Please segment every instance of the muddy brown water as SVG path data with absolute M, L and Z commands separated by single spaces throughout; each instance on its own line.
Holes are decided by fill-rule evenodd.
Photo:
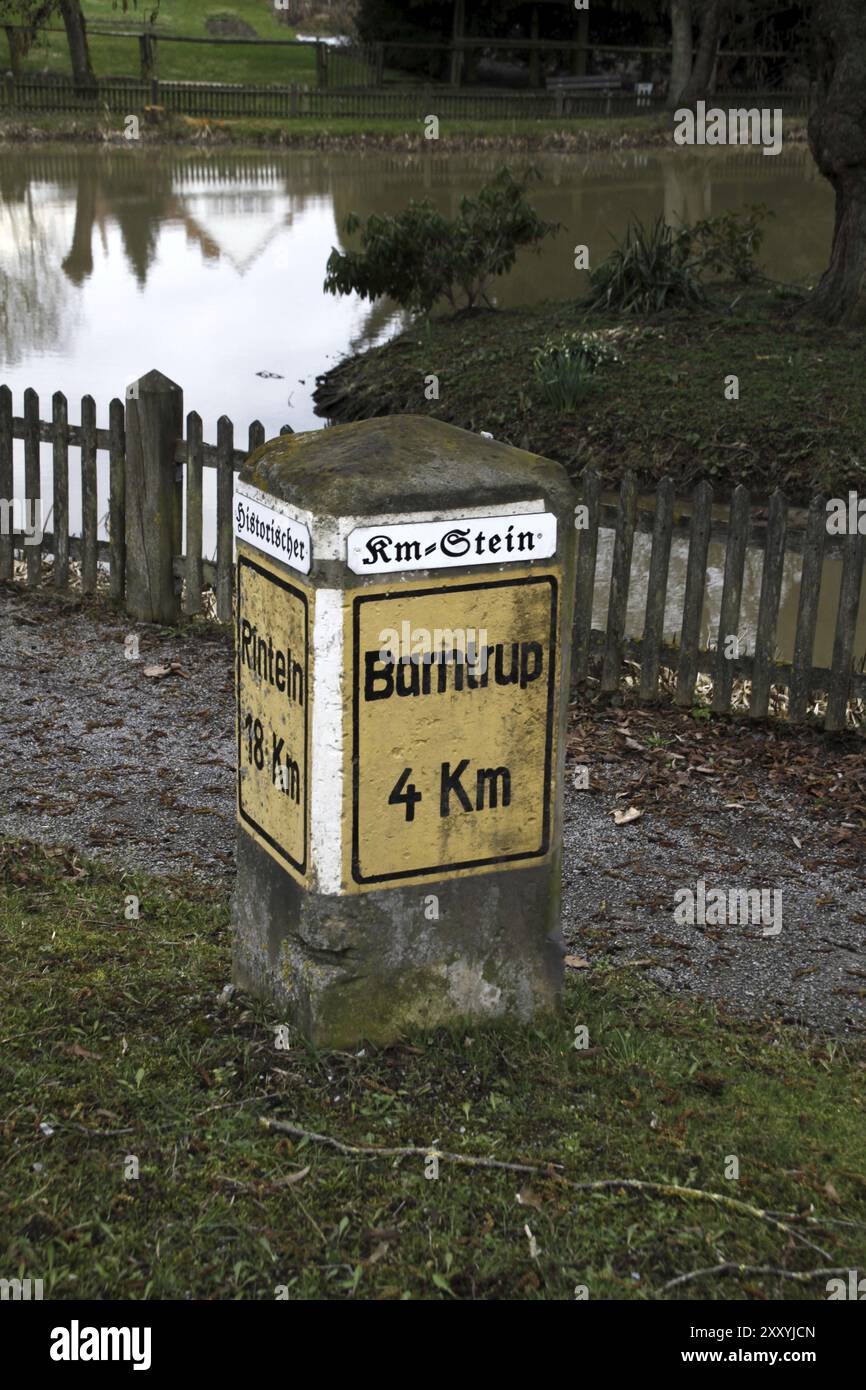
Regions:
M 404 324 L 392 305 L 328 296 L 321 291 L 326 261 L 348 213 L 396 212 L 412 198 L 427 197 L 450 215 L 505 162 L 518 170 L 528 161 L 501 151 L 442 155 L 340 152 L 104 151 L 22 147 L 0 153 L 0 378 L 12 387 L 18 414 L 25 386 L 36 387 L 47 419 L 51 394 L 60 388 L 70 399 L 70 420 L 78 421 L 80 395 L 94 395 L 99 425 L 106 426 L 109 400 L 140 374 L 155 366 L 184 386 L 186 407 L 202 414 L 206 439 L 214 440 L 219 415 L 234 419 L 242 446 L 250 419 L 260 418 L 269 438 L 288 422 L 296 431 L 323 427 L 311 404 L 315 378 L 347 353 L 383 340 Z M 547 154 L 531 157 L 541 176 L 531 194 L 539 213 L 563 228 L 538 254 L 524 254 L 495 291 L 502 307 L 575 296 L 585 289 L 586 275 L 574 269 L 574 246 L 586 243 L 596 264 L 633 217 L 693 220 L 761 202 L 772 211 L 761 265 L 775 279 L 800 280 L 817 274 L 826 262 L 833 220 L 832 196 L 805 149 L 787 146 L 777 158 L 742 149 L 703 151 L 652 149 L 582 156 Z M 628 631 L 641 632 L 650 538 L 637 536 Z M 786 572 L 778 645 L 784 658 L 792 651 L 799 561 L 791 556 Z M 816 660 L 828 659 L 838 590 L 838 563 L 827 564 Z M 749 650 L 760 590 L 761 553 L 749 552 L 740 637 Z M 674 541 L 666 634 L 676 633 L 685 575 L 686 543 Z M 721 592 L 721 551 L 712 547 L 706 622 L 712 632 Z M 610 535 L 601 543 L 595 619 L 603 625 L 610 558 Z M 205 477 L 205 552 L 212 556 L 215 542 L 213 478 Z M 81 497 L 73 468 L 70 501 L 73 530 L 77 530 Z M 107 464 L 100 454 L 99 511 L 107 511 Z M 43 447 L 43 492 L 50 495 L 50 449 Z M 23 457 L 16 457 L 16 496 L 23 490 Z M 866 645 L 866 630 L 858 637 L 858 654 Z

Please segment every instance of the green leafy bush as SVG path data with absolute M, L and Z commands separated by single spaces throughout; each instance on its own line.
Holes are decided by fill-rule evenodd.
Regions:
M 519 247 L 538 248 L 542 240 L 558 231 L 558 225 L 540 219 L 526 198 L 526 187 L 535 170 L 530 170 L 518 180 L 505 167 L 473 198 L 463 197 L 457 218 L 452 221 L 441 215 L 428 200 L 410 202 L 405 210 L 395 215 L 372 214 L 363 225 L 353 213 L 345 222 L 346 233 L 361 231 L 361 250 L 344 252 L 333 249 L 328 260 L 324 289 L 333 294 L 357 293 L 361 298 L 373 300 L 386 295 L 402 307 L 418 312 L 429 312 L 441 298 L 454 309 L 471 308 L 480 302 L 490 305 L 486 292 L 492 279 L 512 269 Z
M 690 261 L 690 244 L 688 230 L 675 231 L 661 217 L 648 227 L 638 220 L 630 221 L 624 237 L 603 263 L 590 273 L 590 291 L 586 304 L 588 310 L 647 315 L 675 305 L 700 305 L 706 303 L 706 294 Z
M 586 304 L 587 310 L 648 315 L 670 307 L 703 305 L 708 300 L 702 279 L 713 276 L 747 282 L 758 274 L 755 258 L 764 238 L 763 222 L 769 212 L 761 205 L 753 205 L 740 213 L 732 211 L 675 229 L 660 218 L 648 226 L 638 220 L 630 221 L 626 233 L 605 261 L 590 274 L 590 291 Z
M 574 410 L 590 391 L 597 368 L 608 363 L 621 361 L 620 355 L 614 346 L 600 334 L 573 332 L 557 338 L 549 338 L 533 354 L 533 376 L 547 404 L 557 411 L 566 412 Z
M 755 258 L 763 243 L 764 235 L 763 223 L 771 214 L 764 204 L 750 205 L 741 212 L 729 211 L 716 217 L 704 219 L 682 230 L 688 237 L 687 248 L 694 267 L 699 274 L 709 273 L 746 283 L 754 279 L 758 272 Z

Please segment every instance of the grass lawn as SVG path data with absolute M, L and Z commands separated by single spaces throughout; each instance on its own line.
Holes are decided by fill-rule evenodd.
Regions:
M 804 501 L 821 488 L 834 497 L 864 484 L 863 441 L 866 436 L 866 350 L 861 332 L 825 329 L 795 312 L 801 301 L 770 289 L 748 291 L 716 288 L 709 309 L 663 314 L 637 325 L 583 314 L 579 302 L 563 302 L 431 319 L 429 331 L 420 323 L 386 344 L 336 366 L 317 397 L 322 413 L 340 421 L 399 412 L 429 413 L 466 429 L 488 430 L 500 439 L 559 460 L 575 476 L 584 466 L 596 467 L 610 483 L 632 467 L 647 485 L 670 472 L 682 491 L 705 475 L 724 497 L 740 481 L 761 496 L 780 486 L 792 500 Z M 616 339 L 623 361 L 599 369 L 588 397 L 572 414 L 559 413 L 546 403 L 532 376 L 532 351 L 546 339 L 580 328 L 617 334 L 622 327 L 625 335 Z M 439 401 L 425 400 L 425 375 L 439 375 Z M 725 399 L 725 377 L 739 376 L 740 399 Z
M 230 970 L 227 902 L 215 893 L 184 881 L 150 880 L 88 864 L 67 853 L 6 844 L 0 851 L 0 932 L 3 954 L 0 1204 L 4 1274 L 44 1279 L 46 1298 L 272 1298 L 282 1285 L 290 1298 L 572 1299 L 581 1284 L 592 1299 L 826 1297 L 826 1268 L 862 1268 L 866 1259 L 864 1049 L 771 1024 L 752 1025 L 656 992 L 634 970 L 597 965 L 570 973 L 562 1013 L 532 1027 L 502 1026 L 419 1033 L 390 1048 L 320 1053 L 290 1030 L 287 1048 L 275 1045 L 275 1017 L 243 996 L 219 999 Z M 425 1178 L 426 1158 L 348 1154 L 268 1127 L 280 1121 L 353 1146 L 425 1147 L 534 1167 L 529 1174 L 441 1161 L 437 1180 Z M 666 1289 L 677 1276 L 726 1263 L 809 1273 L 801 1282 L 751 1270 L 699 1277 Z M 572 1185 L 608 1179 L 645 1180 L 659 1188 L 581 1190 Z M 575 1026 L 588 1027 L 588 1048 L 573 1047 Z M 129 894 L 139 897 L 140 917 L 125 920 Z M 739 1180 L 725 1178 L 731 1155 L 739 1160 Z
M 158 76 L 167 80 L 274 83 L 315 81 L 315 59 L 313 47 L 290 48 L 167 43 L 157 45 Z M 273 4 L 266 0 L 234 0 L 224 5 L 193 0 L 161 0 L 156 30 L 182 35 L 207 36 L 206 21 L 215 15 L 229 15 L 247 22 L 260 38 L 293 39 L 296 31 L 279 22 Z M 90 34 L 91 57 L 97 77 L 139 75 L 139 46 L 135 38 L 114 38 Z M 43 35 L 25 60 L 24 71 L 70 72 L 68 50 L 60 16 L 51 23 L 56 32 Z M 135 8 L 131 3 L 126 14 L 111 0 L 84 0 L 83 10 L 90 25 L 138 28 L 152 8 L 143 0 Z M 6 36 L 0 44 L 4 66 L 8 66 Z
M 492 145 L 582 152 L 668 143 L 670 136 L 668 121 L 651 117 L 618 118 L 582 117 L 556 122 L 511 119 L 493 120 L 450 119 L 441 121 L 440 147 L 472 145 L 482 148 Z M 352 140 L 356 137 L 371 137 L 406 148 L 428 149 L 421 120 L 359 116 L 300 117 L 295 119 L 248 117 L 210 120 L 212 138 L 241 146 L 308 143 L 321 139 Z M 124 114 L 52 113 L 26 111 L 0 115 L 0 139 L 21 140 L 37 135 L 60 140 L 91 138 L 102 140 L 107 133 L 123 134 Z M 176 117 L 166 125 L 144 130 L 145 141 L 174 142 L 184 138 L 185 117 Z

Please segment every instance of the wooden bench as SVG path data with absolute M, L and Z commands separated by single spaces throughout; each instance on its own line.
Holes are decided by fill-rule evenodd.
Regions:
M 556 115 L 563 115 L 566 96 L 593 93 L 604 95 L 608 98 L 607 108 L 609 113 L 611 95 L 634 90 L 637 107 L 652 105 L 653 84 L 648 82 L 633 83 L 618 76 L 593 75 L 591 76 L 557 76 L 548 78 L 546 84 L 547 90 L 554 92 L 556 97 Z
M 623 79 L 615 75 L 585 75 L 581 76 L 567 75 L 548 77 L 546 84 L 547 90 L 561 90 L 570 92 L 593 91 L 619 91 L 623 89 Z

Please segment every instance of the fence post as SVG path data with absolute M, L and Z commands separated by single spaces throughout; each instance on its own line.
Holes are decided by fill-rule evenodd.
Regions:
M 127 387 L 125 419 L 126 445 L 126 607 L 130 616 L 140 621 L 174 624 L 180 615 L 179 584 L 175 585 L 173 562 L 181 515 L 182 484 L 178 479 L 175 457 L 178 441 L 182 438 L 183 390 L 155 369 Z
M 866 542 L 861 534 L 849 534 L 846 539 L 842 570 L 841 583 L 824 726 L 825 732 L 834 732 L 845 728 L 851 680 L 853 651 L 859 606 Z
M 645 612 L 640 679 L 640 698 L 645 701 L 657 699 L 660 659 L 664 638 L 664 623 L 669 574 L 673 519 L 674 487 L 673 478 L 667 476 L 661 479 L 657 490 L 652 545 Z
M 8 502 L 10 507 L 5 525 L 0 525 L 0 580 L 12 580 L 14 571 L 14 546 L 13 535 L 14 527 L 12 506 L 14 498 L 13 448 L 13 404 L 10 388 L 5 384 L 0 387 L 0 500 Z
M 571 681 L 573 688 L 587 677 L 592 641 L 592 616 L 600 516 L 600 477 L 594 470 L 586 469 L 581 477 L 581 505 L 586 510 L 585 526 L 578 526 L 575 512 L 575 528 L 579 530 L 579 539 L 576 572 Z
M 637 489 L 634 474 L 629 470 L 624 477 L 620 490 L 610 585 L 605 648 L 600 689 L 603 694 L 611 694 L 617 691 L 620 681 L 636 517 Z
M 154 46 L 155 42 L 146 30 L 138 36 L 140 71 L 140 75 L 143 80 L 149 80 L 154 76 L 155 72 Z
M 40 422 L 39 397 L 32 387 L 24 392 L 24 435 L 25 505 L 32 509 L 31 514 L 35 518 L 41 515 Z M 41 579 L 42 555 L 42 541 L 38 544 L 25 546 L 27 585 L 32 586 L 38 585 Z
M 698 671 L 699 649 L 705 592 L 707 558 L 712 519 L 712 486 L 705 480 L 697 485 L 693 495 L 693 501 L 678 665 L 675 704 L 688 708 L 692 703 Z

